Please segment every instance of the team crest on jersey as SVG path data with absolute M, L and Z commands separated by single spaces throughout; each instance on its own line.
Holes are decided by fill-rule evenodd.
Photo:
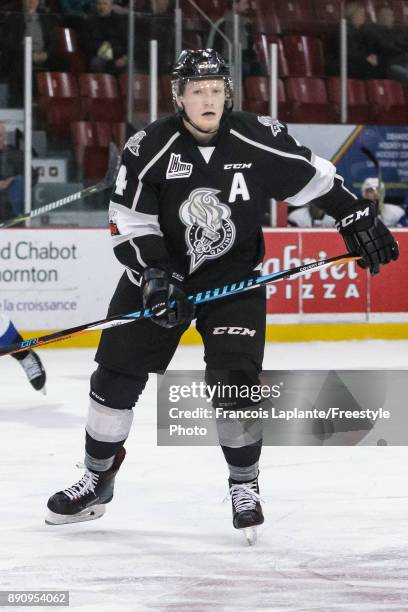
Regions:
M 125 146 L 125 148 L 129 149 L 131 153 L 135 155 L 135 156 L 139 156 L 139 152 L 140 144 L 141 140 L 146 136 L 146 132 L 142 130 L 138 132 L 129 138 Z
M 190 266 L 190 273 L 196 270 L 205 260 L 218 258 L 230 249 L 235 241 L 236 231 L 234 223 L 230 220 L 231 210 L 227 205 L 220 202 L 216 195 L 220 191 L 212 188 L 199 188 L 192 191 L 188 199 L 180 206 L 179 217 L 186 226 L 186 231 L 185 235 L 188 246 L 188 253 L 191 257 Z
M 181 155 L 172 153 L 169 162 L 166 173 L 166 179 L 185 178 L 190 177 L 192 172 L 193 164 L 191 163 L 181 161 Z
M 284 127 L 284 125 L 277 120 L 276 120 L 269 116 L 258 116 L 257 118 L 259 122 L 263 125 L 267 127 L 270 127 L 272 132 L 273 136 L 277 136 L 277 134 L 281 132 Z

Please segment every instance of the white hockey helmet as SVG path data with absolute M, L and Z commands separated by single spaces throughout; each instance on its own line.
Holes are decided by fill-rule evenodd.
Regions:
M 381 190 L 382 194 L 385 194 L 385 186 L 382 180 L 380 185 L 379 178 L 377 177 L 367 177 L 362 184 L 361 191 L 362 196 L 365 197 L 365 194 L 367 190 L 371 189 L 375 191 L 377 191 Z

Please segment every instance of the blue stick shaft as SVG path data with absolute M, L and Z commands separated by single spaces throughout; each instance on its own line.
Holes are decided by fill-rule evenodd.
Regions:
M 228 284 L 221 288 L 216 288 L 199 292 L 187 297 L 197 305 L 220 299 L 246 291 L 270 283 L 299 276 L 333 265 L 338 265 L 359 259 L 359 256 L 345 254 L 321 260 L 293 268 L 265 275 L 259 275 Z M 0 350 L 0 356 L 6 355 L 66 339 L 85 332 L 110 328 L 150 317 L 151 313 L 148 308 L 130 313 L 108 317 L 102 320 L 59 331 L 39 337 L 26 340 L 7 346 Z

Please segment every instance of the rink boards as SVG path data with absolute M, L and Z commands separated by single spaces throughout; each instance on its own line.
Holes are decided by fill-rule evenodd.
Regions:
M 122 268 L 113 255 L 108 231 L 101 229 L 66 230 L 21 229 L 4 232 L 0 245 L 0 311 L 8 315 L 27 336 L 33 336 L 103 318 Z M 394 229 L 401 251 L 400 260 L 387 267 L 379 276 L 372 277 L 353 262 L 312 273 L 298 279 L 279 282 L 268 286 L 268 340 L 289 341 L 364 338 L 408 338 L 408 287 L 405 281 L 405 263 L 408 252 L 408 229 Z M 263 269 L 264 274 L 301 265 L 317 259 L 336 255 L 345 252 L 343 241 L 335 229 L 321 229 L 267 228 L 265 232 L 266 252 Z M 96 346 L 97 333 L 90 333 L 53 346 Z M 201 342 L 198 333 L 192 328 L 182 337 L 185 343 Z

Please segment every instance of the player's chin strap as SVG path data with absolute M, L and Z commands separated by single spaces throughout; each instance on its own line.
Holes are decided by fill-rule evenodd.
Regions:
M 177 114 L 180 118 L 185 120 L 188 123 L 195 129 L 201 133 L 206 134 L 215 134 L 218 132 L 225 115 L 227 113 L 229 114 L 232 110 L 233 106 L 232 103 L 230 107 L 224 108 L 224 112 L 220 120 L 220 122 L 216 129 L 212 130 L 204 130 L 196 125 L 189 117 L 186 112 L 183 104 L 180 102 L 181 109 L 179 106 Z

